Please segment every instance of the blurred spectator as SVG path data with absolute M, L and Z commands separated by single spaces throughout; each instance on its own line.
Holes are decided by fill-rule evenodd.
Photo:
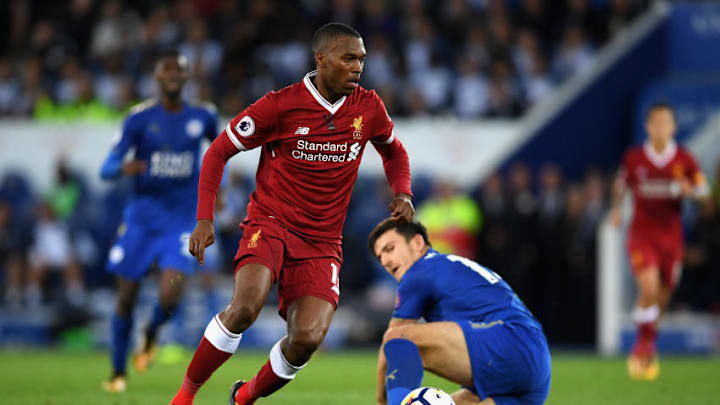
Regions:
M 489 104 L 485 114 L 490 117 L 516 117 L 521 114 L 522 108 L 519 99 L 519 92 L 515 82 L 514 84 L 510 65 L 508 61 L 504 59 L 497 59 L 493 61 L 491 74 L 490 85 Z
M 59 119 L 117 119 L 135 98 L 144 99 L 157 95 L 149 62 L 158 51 L 177 46 L 188 59 L 194 72 L 183 94 L 189 98 L 210 98 L 231 115 L 272 89 L 279 89 L 313 67 L 312 53 L 306 51 L 311 32 L 326 21 L 342 21 L 356 26 L 363 35 L 369 52 L 363 85 L 394 96 L 393 116 L 454 114 L 463 118 L 490 117 L 517 117 L 571 75 L 581 72 L 592 60 L 594 46 L 600 46 L 639 14 L 647 2 L 638 0 L 613 0 L 608 4 L 582 0 L 549 1 L 459 0 L 440 2 L 405 0 L 401 2 L 337 0 L 331 2 L 258 0 L 253 2 L 176 0 L 145 5 L 138 2 L 70 0 L 54 14 L 31 7 L 32 1 L 17 0 L 10 2 L 5 40 L 7 62 L 0 60 L 0 114 Z M 509 78 L 496 78 L 497 64 L 508 63 Z M 488 77 L 487 89 L 483 91 L 480 76 Z M 557 28 L 568 27 L 560 36 Z M 92 88 L 79 90 L 89 83 Z
M 14 76 L 13 67 L 9 58 L 4 57 L 0 57 L 0 116 L 11 115 L 17 112 L 17 107 L 15 103 L 22 97 L 22 92 L 20 81 Z
M 26 264 L 25 257 L 27 250 L 27 238 L 23 238 L 18 219 L 19 215 L 13 211 L 13 208 L 9 201 L 0 198 L 0 270 L 4 271 L 5 285 L 5 289 L 4 293 L 6 306 L 15 311 L 21 307 L 22 293 L 24 287 L 23 278 L 23 273 Z
M 461 118 L 476 118 L 484 114 L 488 107 L 488 103 L 489 93 L 487 80 L 482 75 L 478 67 L 476 62 L 466 57 L 460 64 L 460 74 L 455 85 L 455 89 L 453 93 L 455 97 L 454 106 L 454 110 L 456 115 Z
M 141 44 L 143 32 L 143 23 L 138 13 L 131 9 L 125 7 L 121 0 L 107 0 L 102 5 L 101 15 L 93 30 L 90 48 L 90 54 L 94 57 L 102 57 L 121 52 L 128 51 Z
M 452 253 L 465 257 L 474 258 L 476 251 L 476 239 L 482 225 L 482 215 L 476 203 L 466 195 L 460 192 L 452 182 L 447 180 L 436 180 L 433 186 L 432 193 L 428 199 L 417 208 L 416 218 L 425 225 L 434 248 L 440 252 L 448 254 Z
M 581 26 L 574 24 L 570 24 L 565 30 L 562 41 L 559 46 L 555 54 L 553 62 L 553 75 L 560 81 L 564 80 L 570 76 L 584 71 L 590 68 L 592 64 L 594 56 L 593 49 L 587 41 L 583 30 Z
M 49 272 L 60 273 L 64 281 L 64 297 L 67 303 L 76 308 L 81 308 L 85 301 L 85 288 L 83 282 L 82 270 L 75 257 L 70 237 L 70 233 L 66 223 L 59 219 L 49 203 L 43 202 L 38 209 L 38 217 L 35 231 L 34 242 L 29 253 L 29 260 L 30 266 L 26 289 L 26 299 L 29 307 L 39 307 L 43 302 L 42 287 Z

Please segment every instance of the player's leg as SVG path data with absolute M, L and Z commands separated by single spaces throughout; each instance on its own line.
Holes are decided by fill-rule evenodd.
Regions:
M 231 302 L 226 309 L 211 319 L 188 367 L 183 383 L 171 403 L 175 405 L 191 405 L 198 390 L 209 378 L 236 350 L 242 337 L 242 332 L 248 328 L 256 319 L 265 302 L 273 280 L 271 270 L 265 265 L 254 263 L 243 264 L 236 272 L 233 296 Z
M 311 296 L 305 296 L 293 301 L 289 306 L 287 311 L 288 335 L 276 343 L 270 353 L 269 359 L 253 379 L 238 389 L 235 395 L 235 403 L 241 405 L 252 404 L 257 398 L 269 396 L 292 380 L 295 376 L 306 364 L 322 342 L 328 330 L 335 311 L 335 305 L 327 300 Z
M 150 364 L 154 353 L 156 339 L 159 328 L 169 320 L 175 311 L 181 299 L 187 276 L 183 272 L 170 268 L 166 268 L 161 273 L 159 288 L 159 298 L 153 310 L 150 321 L 144 331 L 142 342 L 138 352 L 134 359 L 135 368 L 141 372 L 146 371 Z
M 495 401 L 492 398 L 488 397 L 481 401 L 478 396 L 468 389 L 464 388 L 457 391 L 451 395 L 455 405 L 496 405 Z
M 657 324 L 660 314 L 661 280 L 658 265 L 652 264 L 637 271 L 635 277 L 638 293 L 635 307 L 632 312 L 632 318 L 637 328 L 636 336 L 628 362 L 628 372 L 631 378 L 646 379 L 655 379 L 656 372 L 648 373 L 655 356 L 655 344 L 657 333 Z
M 127 358 L 130 346 L 130 336 L 134 325 L 133 314 L 133 309 L 136 302 L 140 284 L 139 282 L 128 280 L 121 276 L 117 276 L 116 285 L 116 308 L 112 320 L 111 360 L 113 370 L 109 380 L 103 382 L 103 387 L 106 391 L 115 392 L 121 392 L 125 390 L 126 386 L 125 379 Z
M 389 329 L 384 335 L 383 352 L 387 361 L 386 387 L 388 403 L 392 405 L 399 404 L 406 395 L 421 384 L 424 369 L 432 372 L 444 378 L 464 386 L 474 386 L 469 354 L 462 329 L 455 322 L 431 322 L 433 323 L 405 325 Z

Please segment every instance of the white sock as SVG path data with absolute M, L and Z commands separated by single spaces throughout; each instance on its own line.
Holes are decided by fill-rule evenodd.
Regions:
M 658 319 L 660 311 L 658 305 L 653 305 L 647 308 L 635 307 L 632 312 L 632 317 L 633 321 L 637 324 L 649 323 L 654 322 Z
M 283 354 L 280 346 L 282 341 L 288 337 L 286 335 L 276 343 L 271 350 L 269 358 L 272 370 L 280 378 L 291 380 L 295 378 L 295 375 L 308 363 L 298 366 L 294 366 L 287 361 Z
M 233 354 L 237 349 L 242 337 L 242 333 L 236 334 L 229 331 L 222 323 L 218 314 L 211 319 L 204 333 L 204 337 L 214 346 L 219 350 Z

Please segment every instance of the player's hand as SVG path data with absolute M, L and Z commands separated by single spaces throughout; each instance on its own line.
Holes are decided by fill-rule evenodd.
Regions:
M 198 220 L 189 240 L 189 251 L 197 260 L 200 265 L 204 264 L 204 249 L 214 243 L 214 228 L 212 220 L 204 219 Z
M 614 227 L 619 228 L 621 223 L 621 213 L 619 208 L 613 208 L 611 211 L 611 222 Z
M 142 160 L 129 160 L 131 161 L 124 162 L 121 168 L 123 175 L 128 176 L 134 176 L 138 175 L 143 174 L 147 171 L 147 162 Z
M 401 222 L 408 222 L 412 221 L 415 212 L 411 197 L 410 195 L 402 193 L 398 193 L 394 198 L 389 205 L 389 209 L 393 220 Z
M 680 183 L 681 189 L 681 195 L 685 197 L 691 197 L 695 195 L 696 194 L 696 190 L 692 183 L 687 179 L 682 179 Z

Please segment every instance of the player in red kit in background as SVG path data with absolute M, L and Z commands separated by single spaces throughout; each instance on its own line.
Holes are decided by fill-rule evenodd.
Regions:
M 414 214 L 411 198 L 409 160 L 405 150 L 393 131 L 393 125 L 382 102 L 375 92 L 363 89 L 359 84 L 366 54 L 362 38 L 356 30 L 344 24 L 331 23 L 323 26 L 314 35 L 312 44 L 317 70 L 307 74 L 303 80 L 278 91 L 270 92 L 234 117 L 205 154 L 200 175 L 197 222 L 190 239 L 190 252 L 202 263 L 205 248 L 214 242 L 213 207 L 225 163 L 236 153 L 258 147 L 262 149 L 256 176 L 257 185 L 248 205 L 248 216 L 242 224 L 244 233 L 235 258 L 234 294 L 229 306 L 211 320 L 188 368 L 184 381 L 172 401 L 174 405 L 192 404 L 197 391 L 218 367 L 234 353 L 245 330 L 255 321 L 273 284 L 278 283 L 279 313 L 287 322 L 288 335 L 274 345 L 267 362 L 249 382 L 237 381 L 232 388 L 229 404 L 246 405 L 273 393 L 295 377 L 324 339 L 339 300 L 339 270 L 342 263 L 341 234 L 351 193 L 366 144 L 369 140 L 382 157 L 385 173 L 395 195 L 389 206 L 392 216 L 401 221 L 410 221 Z
M 643 146 L 630 148 L 625 154 L 622 167 L 615 181 L 612 218 L 617 227 L 620 223 L 620 207 L 626 189 L 631 189 L 634 202 L 634 215 L 627 238 L 627 247 L 638 290 L 638 295 L 632 317 L 637 326 L 636 339 L 628 360 L 628 373 L 632 379 L 653 380 L 659 375 L 659 362 L 656 354 L 655 343 L 660 316 L 667 308 L 673 291 L 680 277 L 684 249 L 681 218 L 681 206 L 683 198 L 703 199 L 710 194 L 706 180 L 692 155 L 673 140 L 676 130 L 674 109 L 667 103 L 655 103 L 648 109 L 645 126 L 648 137 Z

